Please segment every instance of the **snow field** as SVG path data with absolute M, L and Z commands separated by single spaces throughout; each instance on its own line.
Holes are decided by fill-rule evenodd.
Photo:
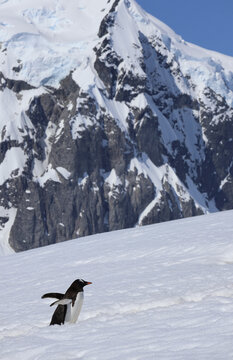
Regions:
M 0 335 L 1 343 L 0 356 L 1 360 L 78 359 L 102 359 L 130 359 L 151 360 L 157 359 L 176 360 L 180 359 L 227 360 L 233 357 L 232 333 L 233 329 L 233 272 L 232 211 L 214 214 L 143 227 L 96 235 L 21 253 L 1 257 L 1 268 L 0 291 L 2 305 L 0 309 Z M 41 295 L 46 292 L 66 290 L 75 278 L 83 278 L 94 283 L 84 289 L 84 303 L 78 323 L 73 325 L 57 326 L 48 327 L 53 310 L 49 306 L 50 300 L 41 300 Z

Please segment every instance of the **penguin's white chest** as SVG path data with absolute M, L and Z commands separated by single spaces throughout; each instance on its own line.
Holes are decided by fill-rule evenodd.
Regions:
M 78 319 L 83 304 L 84 294 L 83 292 L 79 292 L 77 295 L 74 305 L 73 307 L 72 304 L 72 303 L 67 306 L 67 311 L 66 315 L 65 322 L 74 323 L 76 323 Z

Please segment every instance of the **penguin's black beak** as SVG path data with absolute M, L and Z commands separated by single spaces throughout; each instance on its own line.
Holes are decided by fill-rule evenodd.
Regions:
M 91 282 L 86 282 L 85 286 L 86 285 L 89 285 L 93 283 Z

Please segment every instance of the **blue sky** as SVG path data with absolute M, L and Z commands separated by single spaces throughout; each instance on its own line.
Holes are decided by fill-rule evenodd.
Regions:
M 177 34 L 181 35 L 183 39 L 187 41 L 203 47 L 209 49 L 223 53 L 227 55 L 233 56 L 233 0 L 136 0 L 144 9 L 172 28 Z

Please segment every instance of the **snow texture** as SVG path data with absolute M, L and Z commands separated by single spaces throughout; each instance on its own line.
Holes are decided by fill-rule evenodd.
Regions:
M 0 336 L 1 340 L 0 356 L 1 360 L 74 360 L 78 359 L 93 360 L 133 360 L 152 360 L 156 359 L 177 360 L 197 359 L 202 360 L 231 360 L 233 356 L 232 332 L 233 328 L 233 246 L 232 238 L 233 228 L 232 220 L 233 212 L 229 211 L 149 226 L 91 236 L 21 253 L 1 257 L 0 271 L 2 275 L 0 280 L 1 312 Z M 47 292 L 64 292 L 76 278 L 83 278 L 94 283 L 84 289 L 84 302 L 79 321 L 75 324 L 59 326 L 48 326 L 53 310 L 49 306 L 51 299 L 41 299 L 41 295 Z

